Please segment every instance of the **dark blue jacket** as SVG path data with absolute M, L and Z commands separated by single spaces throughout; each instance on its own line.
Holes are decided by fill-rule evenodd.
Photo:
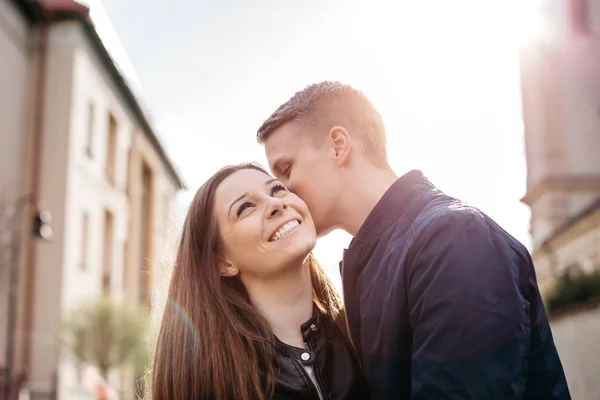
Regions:
M 344 254 L 341 268 L 350 332 L 374 399 L 451 400 L 541 400 L 570 399 L 569 391 L 538 288 L 533 263 L 525 247 L 479 210 L 440 192 L 418 171 L 412 171 L 397 180 L 374 208 Z

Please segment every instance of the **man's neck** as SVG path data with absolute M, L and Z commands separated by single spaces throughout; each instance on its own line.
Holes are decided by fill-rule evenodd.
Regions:
M 371 212 L 387 191 L 399 177 L 390 168 L 382 169 L 370 166 L 366 169 L 361 170 L 360 174 L 356 174 L 348 185 L 348 196 L 344 196 L 347 200 L 342 210 L 343 214 L 338 217 L 342 222 L 341 227 L 350 234 L 355 237 Z
M 252 304 L 268 323 L 275 335 L 283 342 L 298 347 L 303 347 L 303 340 L 299 327 L 312 316 L 313 306 L 313 294 L 309 268 L 305 265 L 300 268 L 288 269 L 289 272 L 269 281 L 255 279 L 245 284 Z

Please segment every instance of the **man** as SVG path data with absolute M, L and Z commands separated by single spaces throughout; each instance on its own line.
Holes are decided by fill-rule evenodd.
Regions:
M 441 192 L 416 169 L 398 178 L 388 164 L 384 126 L 381 116 L 361 92 L 336 82 L 325 82 L 309 86 L 296 94 L 271 115 L 258 130 L 258 141 L 264 144 L 272 173 L 307 202 L 320 236 L 340 227 L 354 236 L 340 263 L 350 335 L 375 399 L 407 399 L 420 400 L 443 399 L 501 400 L 524 399 L 571 399 L 538 288 L 533 264 L 526 248 L 479 210 Z

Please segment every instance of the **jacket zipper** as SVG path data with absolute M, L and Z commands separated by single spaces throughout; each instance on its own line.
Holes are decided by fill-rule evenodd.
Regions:
M 316 379 L 312 376 L 307 368 L 302 363 L 295 359 L 292 360 L 296 362 L 302 367 L 302 368 L 314 386 L 320 400 L 325 400 L 322 393 L 321 389 L 316 381 Z M 313 371 L 315 374 L 314 370 L 314 366 Z

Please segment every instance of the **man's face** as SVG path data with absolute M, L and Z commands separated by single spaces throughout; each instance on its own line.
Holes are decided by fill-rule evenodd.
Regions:
M 322 141 L 315 139 L 313 132 L 303 132 L 302 129 L 310 129 L 303 126 L 288 122 L 271 133 L 265 142 L 265 149 L 270 168 L 275 177 L 279 179 L 293 192 L 303 199 L 308 206 L 313 218 L 318 236 L 322 236 L 336 228 L 335 213 L 336 196 L 338 192 L 339 179 L 335 179 L 338 172 L 332 158 L 333 150 L 328 145 L 325 136 Z

